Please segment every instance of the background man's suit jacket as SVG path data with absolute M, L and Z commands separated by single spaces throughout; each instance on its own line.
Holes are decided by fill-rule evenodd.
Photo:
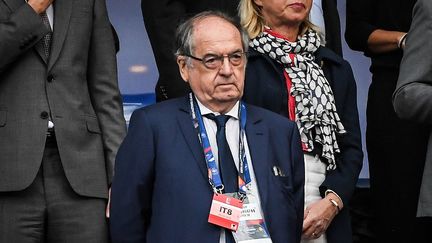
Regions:
M 341 37 L 340 20 L 339 15 L 337 7 L 337 0 L 322 0 L 322 6 L 325 25 L 326 31 L 326 44 L 325 46 L 333 51 L 338 55 L 342 56 L 342 48 Z
M 164 0 L 150 1 L 142 0 L 141 4 L 145 27 L 150 41 L 159 73 L 159 79 L 155 88 L 156 98 L 159 101 L 183 96 L 190 91 L 189 85 L 183 81 L 180 76 L 174 55 L 175 50 L 175 32 L 177 27 L 181 22 L 194 15 L 203 11 L 210 10 L 220 10 L 232 16 L 237 16 L 237 7 L 240 0 L 202 0 L 198 1 L 188 0 Z
M 38 14 L 23 0 L 0 0 L 0 187 L 0 191 L 21 191 L 31 184 L 40 167 L 45 143 L 48 119 L 49 114 L 55 125 L 55 131 L 59 152 L 66 176 L 74 190 L 80 195 L 107 198 L 107 185 L 111 180 L 115 155 L 125 133 L 125 126 L 117 81 L 116 64 L 113 36 L 108 18 L 104 0 L 54 0 L 54 30 L 49 61 L 44 54 L 42 44 L 38 42 L 48 31 Z
M 161 103 L 135 111 L 132 116 L 128 133 L 118 152 L 116 163 L 116 171 L 112 188 L 111 221 L 111 231 L 113 242 L 156 242 L 160 243 L 187 242 L 218 243 L 221 228 L 207 222 L 213 193 L 208 181 L 206 164 L 197 133 L 192 124 L 189 102 L 186 96 Z M 299 135 L 296 125 L 283 117 L 263 109 L 247 105 L 247 116 L 246 133 L 265 219 L 274 243 L 284 243 L 299 242 L 302 229 L 303 213 L 303 195 L 304 165 Z M 279 166 L 287 177 L 276 177 L 272 170 L 273 166 Z
M 416 121 L 432 126 L 432 46 L 429 41 L 432 37 L 432 31 L 431 27 L 432 23 L 432 1 L 428 0 L 418 0 L 414 7 L 412 24 L 407 36 L 406 46 L 403 58 L 401 62 L 400 71 L 396 90 L 393 96 L 393 103 L 396 113 L 402 118 Z M 432 217 L 432 132 L 428 144 L 428 148 L 424 170 L 418 205 L 417 216 L 424 217 Z M 406 166 L 411 166 L 408 162 Z

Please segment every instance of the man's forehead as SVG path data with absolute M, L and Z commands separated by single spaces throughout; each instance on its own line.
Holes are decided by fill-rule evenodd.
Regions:
M 226 51 L 233 51 L 242 50 L 242 45 L 241 36 L 239 30 L 233 25 L 227 21 L 218 17 L 212 17 L 214 16 L 205 18 L 196 23 L 194 30 L 194 45 L 196 50 L 201 49 L 226 49 Z

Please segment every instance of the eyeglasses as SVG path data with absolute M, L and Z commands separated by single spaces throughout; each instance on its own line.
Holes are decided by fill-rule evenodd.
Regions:
M 241 65 L 244 61 L 245 52 L 235 52 L 234 53 L 222 55 L 206 54 L 203 58 L 199 58 L 188 54 L 183 55 L 199 61 L 207 68 L 210 69 L 216 69 L 221 67 L 224 61 L 225 57 L 227 57 L 231 65 L 236 66 L 237 66 Z

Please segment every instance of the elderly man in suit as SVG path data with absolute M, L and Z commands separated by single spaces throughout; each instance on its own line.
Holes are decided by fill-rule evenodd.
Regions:
M 299 134 L 294 123 L 283 117 L 269 111 L 243 103 L 240 99 L 243 93 L 248 37 L 238 23 L 218 12 L 202 12 L 180 25 L 177 35 L 177 61 L 182 78 L 190 85 L 192 91 L 189 95 L 137 110 L 133 114 L 128 134 L 120 148 L 117 157 L 112 192 L 111 217 L 111 231 L 113 242 L 154 242 L 161 243 L 184 242 L 217 243 L 259 239 L 263 242 L 284 243 L 299 242 L 302 230 L 304 169 Z
M 126 132 L 117 80 L 114 42 L 104 0 L 0 0 L 0 223 L 0 242 L 107 242 L 109 234 L 105 212 L 116 152 Z
M 398 116 L 403 119 L 407 119 L 427 125 L 430 129 L 432 123 L 432 46 L 429 42 L 432 37 L 432 31 L 431 27 L 432 23 L 432 1 L 428 0 L 418 0 L 414 6 L 411 28 L 406 36 L 406 44 L 403 38 L 400 44 L 405 47 L 398 80 L 396 90 L 393 95 L 393 105 Z M 423 176 L 418 200 L 417 215 L 419 219 L 418 234 L 422 234 L 422 239 L 426 240 L 430 240 L 430 236 L 429 231 L 432 226 L 432 132 L 429 137 L 427 154 L 423 172 Z M 405 166 L 411 166 L 408 162 Z M 418 190 L 418 188 L 414 188 L 411 190 Z M 430 132 L 428 129 L 423 132 Z

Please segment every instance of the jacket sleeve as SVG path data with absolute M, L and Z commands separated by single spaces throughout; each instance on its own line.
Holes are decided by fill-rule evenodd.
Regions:
M 340 19 L 337 7 L 337 0 L 328 0 L 326 1 L 322 1 L 322 6 L 325 25 L 325 32 L 326 44 L 325 46 L 332 50 L 336 53 L 341 56 L 343 55 L 342 51 L 341 32 L 340 23 Z
M 110 220 L 111 234 L 113 243 L 139 242 L 146 243 L 146 230 L 149 224 L 151 208 L 153 182 L 154 178 L 154 146 L 153 141 L 154 136 L 147 119 L 146 113 L 142 109 L 135 111 L 132 115 L 128 133 L 119 150 L 117 155 L 114 180 L 112 186 Z
M 109 184 L 111 183 L 116 152 L 126 133 L 126 127 L 123 112 L 122 100 L 118 85 L 115 46 L 111 26 L 108 18 L 105 0 L 95 0 L 93 19 L 93 25 L 89 51 L 89 56 L 87 72 L 87 77 L 88 85 L 91 101 L 101 128 L 103 141 L 107 175 Z
M 345 38 L 348 45 L 351 49 L 368 53 L 368 46 L 367 42 L 370 34 L 378 28 L 373 22 L 374 11 L 373 0 L 346 0 L 346 25 Z
M 432 124 L 432 48 L 430 44 L 430 37 L 432 37 L 432 5 L 430 1 L 426 0 L 418 0 L 413 11 L 413 20 L 410 31 L 407 36 L 406 46 L 400 68 L 400 72 L 395 93 L 393 95 L 393 105 L 398 116 L 404 119 L 408 119 L 430 125 Z
M 293 131 L 291 141 L 291 146 L 290 146 L 292 150 L 291 157 L 293 172 L 293 178 L 294 185 L 293 189 L 294 201 L 298 213 L 297 218 L 297 242 L 300 242 L 302 233 L 304 213 L 304 182 L 305 178 L 304 177 L 305 173 L 304 164 L 304 159 L 303 152 L 301 146 L 301 141 L 299 132 L 295 123 L 291 123 L 293 124 Z
M 345 127 L 346 133 L 338 137 L 338 141 L 341 152 L 336 158 L 337 162 L 337 168 L 327 172 L 326 178 L 320 187 L 321 195 L 324 197 L 326 190 L 330 189 L 337 193 L 340 197 L 345 205 L 348 204 L 356 185 L 363 161 L 363 156 L 361 140 L 361 136 L 357 106 L 357 98 L 356 85 L 350 65 L 345 60 L 343 64 L 344 68 L 338 69 L 342 73 L 338 74 L 345 78 L 342 80 L 334 80 L 334 82 L 347 82 L 346 88 L 338 92 L 345 92 L 337 98 L 343 97 L 343 110 L 338 110 L 342 123 Z
M 0 74 L 7 69 L 8 65 L 12 63 L 31 48 L 44 36 L 50 31 L 43 23 L 40 17 L 31 7 L 23 1 L 23 4 L 12 12 L 10 10 L 4 3 L 0 3 L 0 27 Z M 3 22 L 2 18 L 5 16 L 7 16 Z

